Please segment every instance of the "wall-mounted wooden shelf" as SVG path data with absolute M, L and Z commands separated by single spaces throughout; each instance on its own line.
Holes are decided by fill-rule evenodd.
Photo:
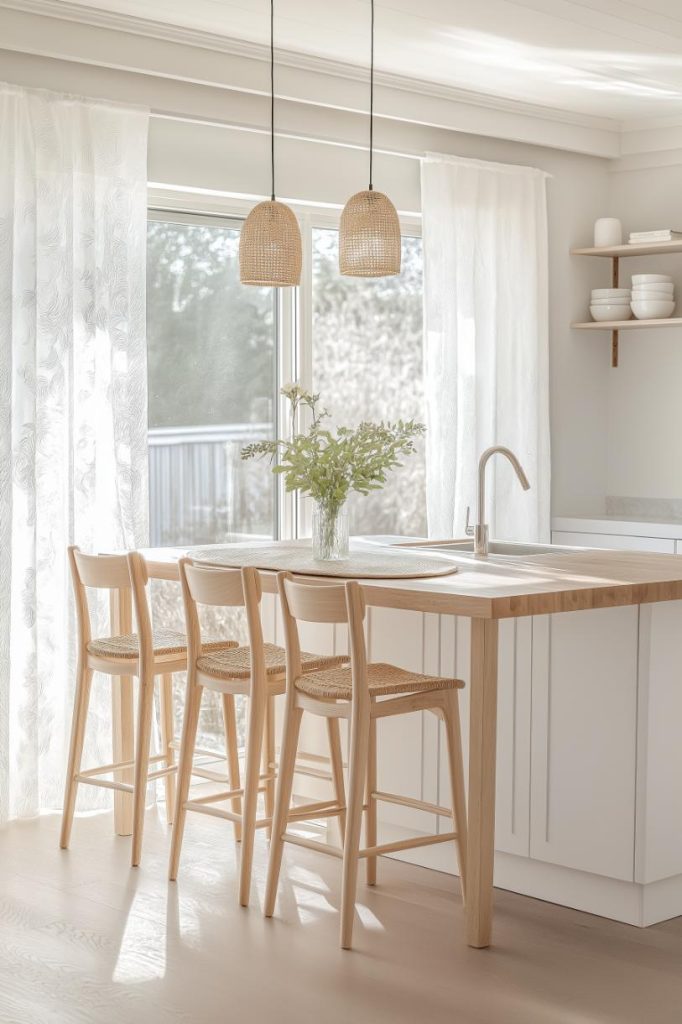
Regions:
M 682 253 L 682 240 L 653 243 L 623 244 L 609 247 L 588 247 L 571 249 L 571 255 L 590 256 L 610 258 L 612 262 L 612 287 L 617 288 L 619 284 L 619 261 L 621 257 L 630 257 L 676 253 Z M 612 367 L 618 367 L 619 351 L 619 331 L 640 328 L 682 326 L 682 318 L 670 318 L 666 319 L 588 322 L 571 324 L 573 329 L 584 330 L 607 330 L 611 332 Z
M 670 253 L 682 253 L 682 240 L 665 242 L 629 244 L 625 244 L 609 247 L 598 247 L 576 248 L 571 250 L 571 255 L 586 255 L 602 257 L 615 258 L 630 256 L 659 255 Z
M 682 326 L 682 317 L 677 318 L 659 319 L 646 319 L 640 320 L 634 319 L 622 321 L 593 321 L 581 323 L 572 323 L 571 328 L 579 330 L 607 330 L 616 331 L 640 328 L 652 328 Z

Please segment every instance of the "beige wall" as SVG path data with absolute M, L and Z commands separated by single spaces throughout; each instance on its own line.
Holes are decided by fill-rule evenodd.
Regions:
M 681 499 L 682 494 L 682 334 L 679 328 L 638 331 L 621 337 L 620 367 L 608 375 L 607 399 L 608 433 L 606 489 L 609 495 L 643 498 Z M 610 210 L 613 215 L 621 217 L 625 231 L 661 227 L 682 228 L 682 164 L 616 173 L 612 174 Z M 632 272 L 671 273 L 676 283 L 679 310 L 682 299 L 682 255 L 621 261 L 623 283 L 628 284 Z

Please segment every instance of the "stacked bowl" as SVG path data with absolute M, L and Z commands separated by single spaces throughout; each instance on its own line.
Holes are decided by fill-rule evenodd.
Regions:
M 665 319 L 671 317 L 675 308 L 674 287 L 671 277 L 666 275 L 648 274 L 641 274 L 632 276 L 632 297 L 631 308 L 636 319 Z
M 630 319 L 632 315 L 631 306 L 631 294 L 630 289 L 614 288 L 592 289 L 590 304 L 590 313 L 594 321 L 620 321 Z

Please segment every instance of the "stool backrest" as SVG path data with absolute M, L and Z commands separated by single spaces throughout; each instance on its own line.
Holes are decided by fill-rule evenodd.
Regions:
M 265 677 L 265 658 L 260 608 L 262 590 L 259 572 L 253 567 L 238 569 L 209 567 L 195 564 L 190 558 L 184 558 L 179 561 L 188 643 L 188 664 L 194 664 L 201 653 L 201 631 L 198 610 L 199 604 L 214 607 L 245 607 L 251 659 L 252 677 Z
M 141 650 L 146 646 L 151 651 L 152 639 L 151 626 L 145 588 L 147 580 L 146 564 L 140 553 L 132 552 L 127 555 L 94 555 L 82 553 L 77 546 L 69 546 L 68 553 L 74 591 L 80 646 L 82 650 L 92 638 L 92 625 L 86 591 L 90 589 L 118 591 L 123 603 L 130 600 L 131 593 L 135 611 Z M 111 630 L 115 628 L 112 621 Z
M 287 686 L 302 674 L 299 636 L 297 622 L 347 624 L 349 629 L 349 641 L 354 694 L 359 686 L 366 689 L 366 650 L 364 630 L 365 600 L 361 585 L 354 581 L 338 583 L 303 582 L 287 572 L 280 572 L 277 577 L 285 631 L 285 643 L 287 662 Z

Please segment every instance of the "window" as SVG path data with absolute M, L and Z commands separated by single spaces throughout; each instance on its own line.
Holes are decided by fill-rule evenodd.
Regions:
M 276 487 L 268 464 L 241 461 L 240 449 L 251 440 L 274 437 L 276 404 L 276 298 L 272 289 L 244 288 L 238 281 L 239 220 L 151 213 L 148 225 L 147 305 L 150 487 L 150 532 L 153 545 L 189 545 L 276 535 Z
M 422 238 L 403 235 L 401 275 L 394 277 L 374 279 L 343 277 L 338 272 L 338 230 L 313 228 L 312 237 L 312 369 L 314 390 L 320 392 L 334 423 L 353 426 L 364 420 L 424 420 L 422 318 Z M 349 501 L 350 534 L 426 534 L 424 441 L 419 440 L 417 454 L 407 458 L 403 467 L 392 472 L 383 490 L 366 496 L 353 495 Z
M 402 273 L 394 278 L 366 279 L 342 277 L 338 271 L 338 232 L 335 227 L 304 226 L 304 245 L 310 247 L 309 271 L 300 288 L 301 308 L 309 310 L 309 330 L 291 332 L 294 317 L 278 316 L 277 291 L 240 286 L 238 271 L 239 218 L 151 211 L 148 229 L 148 350 L 151 542 L 155 545 L 188 545 L 287 535 L 289 519 L 281 526 L 277 482 L 266 461 L 241 461 L 240 450 L 248 441 L 276 436 L 279 385 L 297 378 L 321 393 L 334 423 L 352 426 L 364 419 L 424 419 L 422 323 L 422 244 L 419 235 L 403 234 Z M 349 502 L 351 533 L 423 535 L 426 531 L 424 448 L 419 440 L 416 454 L 390 475 L 383 491 L 365 497 L 353 494 Z M 296 304 L 296 293 L 285 289 L 279 299 L 288 314 Z M 281 357 L 283 348 L 298 352 L 299 366 L 311 368 L 302 376 L 292 360 Z

